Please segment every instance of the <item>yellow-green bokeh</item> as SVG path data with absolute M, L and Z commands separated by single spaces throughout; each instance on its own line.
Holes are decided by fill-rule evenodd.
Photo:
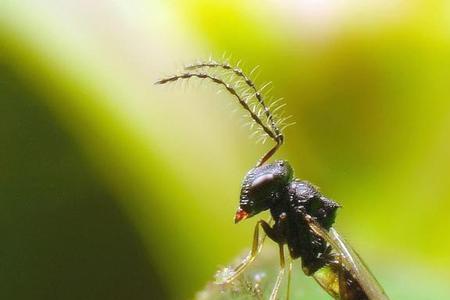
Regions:
M 70 205 L 58 208 L 56 204 L 72 201 L 79 212 L 77 221 L 93 214 L 91 222 L 107 229 L 109 223 L 128 228 L 134 244 L 125 249 L 138 249 L 150 276 L 138 275 L 145 284 L 172 299 L 191 298 L 211 277 L 218 265 L 224 264 L 250 244 L 253 220 L 237 226 L 232 223 L 242 177 L 269 145 L 255 145 L 241 125 L 240 114 L 232 115 L 229 97 L 224 93 L 218 95 L 205 83 L 162 87 L 151 84 L 162 76 L 176 72 L 183 64 L 212 55 L 219 58 L 225 53 L 232 54 L 232 61 L 242 60 L 246 72 L 256 65 L 262 66 L 257 82 L 274 81 L 273 96 L 286 97 L 286 110 L 298 124 L 286 129 L 286 143 L 276 157 L 288 159 L 295 168 L 297 176 L 311 181 L 344 206 L 337 218 L 336 226 L 361 253 L 393 299 L 445 299 L 450 293 L 445 283 L 450 279 L 450 241 L 448 237 L 450 200 L 450 6 L 444 1 L 175 1 L 32 2 L 4 1 L 0 6 L 0 59 L 3 82 L 1 103 L 12 107 L 21 101 L 40 108 L 44 117 L 54 120 L 43 132 L 44 136 L 55 127 L 62 131 L 56 139 L 68 139 L 68 148 L 80 153 L 82 164 L 59 165 L 57 157 L 26 167 L 39 173 L 47 208 L 69 218 L 73 213 Z M 80 206 L 74 187 L 55 194 L 55 178 L 39 171 L 55 165 L 59 175 L 69 184 L 84 176 L 74 172 L 75 166 L 91 175 L 78 185 L 102 190 L 100 205 L 117 205 L 126 225 L 93 213 L 101 211 L 96 204 Z M 13 183 L 22 188 L 21 196 L 12 202 L 8 193 L 1 194 L 3 203 L 29 202 L 34 184 L 27 176 L 11 177 L 0 170 L 0 187 L 5 191 Z M 123 259 L 116 245 L 94 244 L 85 248 L 85 256 L 113 253 L 110 264 Z M 32 282 L 34 277 L 73 280 L 69 269 L 51 267 L 52 261 L 49 257 L 50 266 L 27 278 Z M 29 123 L 27 134 L 33 137 L 33 121 L 25 108 L 14 113 L 2 112 L 7 124 Z M 21 272 L 28 272 L 34 267 L 19 257 L 4 256 L 14 261 L 12 283 L 21 282 Z M 2 164 L 19 173 L 18 152 L 12 147 L 1 156 Z M 56 141 L 30 139 L 29 144 L 64 157 Z M 151 291 L 133 295 L 131 284 L 120 290 L 120 282 L 104 280 L 105 290 L 127 292 L 130 298 L 149 295 Z M 30 295 L 53 287 L 37 285 L 21 287 Z M 79 293 L 87 299 L 96 299 L 87 286 L 81 286 Z M 97 265 L 87 263 L 86 278 L 97 270 Z M 127 278 L 124 259 L 116 271 Z M 12 127 L 19 132 L 7 134 L 12 139 L 21 134 L 22 126 Z M 87 189 L 81 195 L 95 199 L 97 194 Z M 83 230 L 74 225 L 67 234 L 76 235 Z M 18 206 L 10 216 L 20 216 L 24 207 Z M 18 228 L 2 226 L 13 236 Z M 32 154 L 27 157 L 31 163 L 41 158 Z M 118 241 L 131 243 L 123 232 Z M 21 224 L 21 219 L 12 218 L 8 224 Z M 23 249 L 24 256 L 40 255 Z M 25 238 L 25 246 L 33 244 L 33 239 Z M 11 83 L 19 92 L 8 92 Z

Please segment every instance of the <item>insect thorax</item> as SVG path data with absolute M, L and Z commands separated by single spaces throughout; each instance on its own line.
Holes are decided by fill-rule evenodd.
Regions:
M 324 240 L 313 233 L 304 217 L 306 214 L 314 217 L 321 226 L 328 230 L 334 222 L 336 210 L 339 206 L 337 203 L 321 195 L 317 188 L 305 181 L 294 179 L 287 186 L 284 195 L 277 204 L 272 206 L 270 210 L 275 222 L 275 228 L 285 237 L 283 239 L 288 246 L 290 254 L 293 259 L 301 257 L 303 269 L 306 274 L 310 275 L 326 264 L 327 244 Z

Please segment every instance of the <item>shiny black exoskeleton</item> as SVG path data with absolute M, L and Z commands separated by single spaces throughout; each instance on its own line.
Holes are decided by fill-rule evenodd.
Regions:
M 361 287 L 357 279 L 339 262 L 330 245 L 322 238 L 314 233 L 307 219 L 310 215 L 323 229 L 328 231 L 334 223 L 336 212 L 340 206 L 332 200 L 327 198 L 320 193 L 317 188 L 308 182 L 294 178 L 292 168 L 287 161 L 280 160 L 270 164 L 266 164 L 252 169 L 247 173 L 242 184 L 239 207 L 236 213 L 235 223 L 269 209 L 275 223 L 271 226 L 262 220 L 260 224 L 269 238 L 282 246 L 287 244 L 292 259 L 301 258 L 302 268 L 306 275 L 311 276 L 321 268 L 328 267 L 337 275 L 342 296 L 334 295 L 343 299 L 360 300 L 369 299 Z
M 248 217 L 253 216 L 262 211 L 269 209 L 275 223 L 271 228 L 263 224 L 263 229 L 270 238 L 279 244 L 287 244 L 292 259 L 301 258 L 303 271 L 309 276 L 328 263 L 330 259 L 329 255 L 331 250 L 325 241 L 313 233 L 304 216 L 308 215 L 313 217 L 326 231 L 334 224 L 336 210 L 340 206 L 335 202 L 321 195 L 317 188 L 308 182 L 293 178 L 293 170 L 287 161 L 276 161 L 276 162 L 251 169 L 245 177 L 242 185 L 239 210 L 236 214 L 236 222 Z
M 293 259 L 301 258 L 304 273 L 315 278 L 318 284 L 335 299 L 344 300 L 389 300 L 384 291 L 356 253 L 332 227 L 338 204 L 322 195 L 316 187 L 305 181 L 294 179 L 292 168 L 287 161 L 268 162 L 284 142 L 283 130 L 292 123 L 286 124 L 289 117 L 277 118 L 270 110 L 276 105 L 272 112 L 279 110 L 283 105 L 278 105 L 278 99 L 267 105 L 262 91 L 265 86 L 259 90 L 255 84 L 238 66 L 218 62 L 211 60 L 201 61 L 185 67 L 183 72 L 159 80 L 154 84 L 163 84 L 193 78 L 210 81 L 229 93 L 248 114 L 253 123 L 250 128 L 256 125 L 263 141 L 269 137 L 276 143 L 257 162 L 255 167 L 248 172 L 243 181 L 240 198 L 240 204 L 235 216 L 235 223 L 269 209 L 275 224 L 259 220 L 255 227 L 251 252 L 240 264 L 233 268 L 225 268 L 223 273 L 215 279 L 217 284 L 226 284 L 232 282 L 250 265 L 260 251 L 264 240 L 259 238 L 259 230 L 261 226 L 266 234 L 279 245 L 280 257 L 280 270 L 269 300 L 275 300 L 283 277 L 285 267 L 284 250 L 286 244 Z M 289 296 L 289 283 L 287 294 Z

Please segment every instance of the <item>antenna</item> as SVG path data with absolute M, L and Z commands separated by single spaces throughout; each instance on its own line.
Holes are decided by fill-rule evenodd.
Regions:
M 262 91 L 266 85 L 259 91 L 254 83 L 240 68 L 232 66 L 228 62 L 221 63 L 210 60 L 205 62 L 199 62 L 185 67 L 186 72 L 164 78 L 154 83 L 157 84 L 163 84 L 191 78 L 195 78 L 206 79 L 222 86 L 227 91 L 237 99 L 239 104 L 246 110 L 253 121 L 261 127 L 264 137 L 270 137 L 276 144 L 266 153 L 259 159 L 256 166 L 260 166 L 266 162 L 269 158 L 275 154 L 284 141 L 284 137 L 279 126 L 282 126 L 283 120 L 276 120 L 274 116 L 265 102 Z M 238 77 L 238 80 L 233 82 L 232 78 L 230 78 L 231 83 L 227 83 L 224 79 L 218 77 L 207 72 L 210 68 L 220 69 Z M 245 92 L 238 91 L 238 83 L 244 82 L 248 88 Z M 279 109 L 281 107 L 276 107 L 274 111 Z M 275 102 L 270 105 L 275 107 Z M 247 93 L 249 89 L 252 93 Z

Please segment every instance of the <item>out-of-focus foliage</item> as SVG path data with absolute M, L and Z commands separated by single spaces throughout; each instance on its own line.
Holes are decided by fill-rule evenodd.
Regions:
M 298 175 L 322 187 L 323 193 L 343 204 L 335 225 L 361 253 L 392 299 L 444 299 L 449 297 L 450 240 L 446 231 L 450 224 L 450 99 L 450 5 L 445 1 L 166 1 L 40 1 L 30 2 L 5 0 L 0 5 L 0 130 L 3 143 L 0 149 L 0 227 L 2 231 L 0 298 L 10 299 L 140 299 L 148 297 L 177 299 L 191 297 L 211 278 L 219 264 L 224 264 L 250 244 L 253 219 L 237 226 L 231 221 L 237 204 L 240 179 L 269 145 L 255 145 L 241 125 L 240 113 L 233 116 L 228 94 L 215 95 L 215 87 L 192 79 L 187 85 L 175 84 L 170 88 L 151 85 L 158 78 L 176 71 L 184 64 L 213 55 L 220 58 L 224 52 L 234 55 L 232 61 L 242 60 L 247 73 L 256 65 L 262 66 L 257 82 L 274 81 L 273 95 L 286 97 L 286 110 L 298 123 L 286 131 L 286 143 L 276 157 L 290 160 Z M 294 280 L 303 276 L 296 261 Z M 310 296 L 321 292 L 312 282 Z

